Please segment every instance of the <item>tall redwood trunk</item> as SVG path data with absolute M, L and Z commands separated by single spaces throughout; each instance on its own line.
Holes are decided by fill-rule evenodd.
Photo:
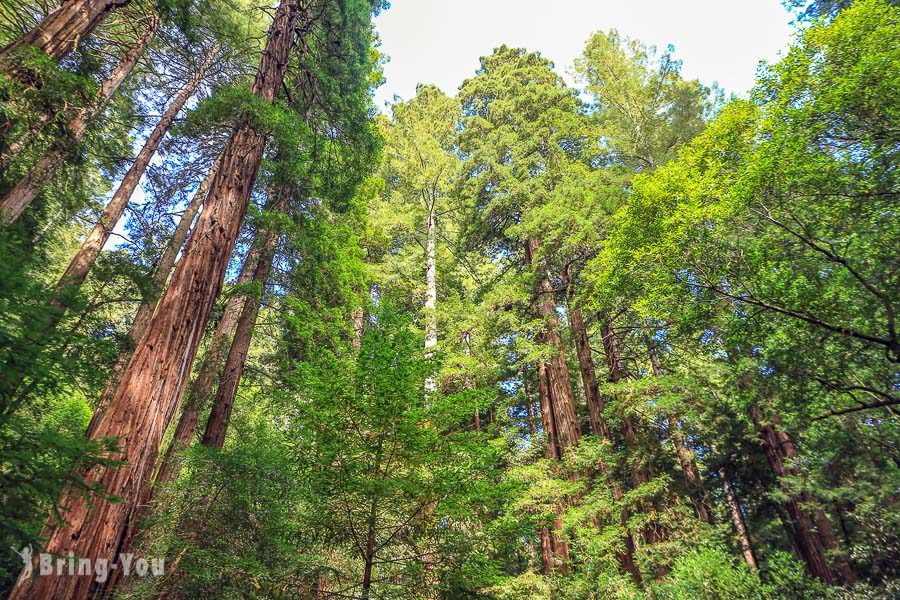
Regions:
M 51 13 L 37 26 L 17 40 L 0 50 L 0 61 L 6 59 L 8 55 L 20 47 L 32 45 L 51 57 L 58 60 L 73 50 L 81 39 L 91 33 L 110 11 L 128 4 L 130 0 L 65 0 L 59 8 Z
M 537 362 L 538 378 L 538 388 L 540 401 L 542 426 L 546 436 L 545 457 L 559 460 L 562 456 L 563 450 L 559 444 L 555 415 L 552 408 L 552 398 L 549 381 L 548 368 L 543 362 Z M 561 539 L 559 533 L 562 528 L 561 519 L 555 519 L 552 524 L 552 528 L 542 527 L 541 532 L 541 546 L 543 570 L 548 573 L 562 566 L 569 555 L 567 543 Z
M 127 465 L 119 468 L 98 468 L 82 474 L 89 484 L 99 484 L 122 502 L 96 499 L 91 506 L 78 490 L 68 490 L 60 503 L 67 508 L 65 524 L 51 523 L 47 531 L 46 551 L 65 556 L 71 551 L 77 557 L 112 559 L 126 532 L 126 524 L 133 516 L 151 477 L 161 438 L 171 416 L 176 410 L 214 302 L 221 289 L 227 265 L 246 210 L 265 147 L 266 134 L 256 129 L 249 118 L 243 118 L 228 142 L 201 217 L 144 339 L 140 341 L 109 407 L 96 428 L 94 438 L 118 438 L 122 450 L 118 455 Z M 292 45 L 299 8 L 299 0 L 283 0 L 273 18 L 252 92 L 263 101 L 272 103 L 281 87 Z M 63 576 L 20 579 L 11 596 L 12 600 L 65 598 L 84 600 L 91 594 L 92 578 Z
M 261 300 L 254 295 L 246 298 L 235 332 L 231 346 L 213 403 L 212 410 L 207 422 L 202 441 L 205 446 L 219 448 L 223 447 L 229 421 L 239 385 L 246 363 L 248 353 L 252 339 L 252 333 L 258 316 Z M 279 235 L 276 230 L 266 232 L 260 257 L 253 274 L 252 281 L 260 286 L 260 295 L 264 292 L 265 284 L 271 269 Z
M 78 143 L 84 137 L 90 123 L 105 107 L 115 93 L 131 72 L 152 40 L 160 24 L 159 18 L 154 16 L 148 26 L 103 83 L 97 96 L 89 106 L 79 109 L 68 123 L 69 138 L 58 141 L 6 195 L 0 203 L 0 219 L 9 223 L 17 220 L 65 161 L 67 143 Z
M 589 420 L 592 432 L 604 439 L 611 440 L 612 436 L 605 418 L 603 414 L 605 409 L 605 403 L 600 394 L 588 335 L 582 312 L 579 306 L 570 307 L 569 316 L 581 373 L 589 416 Z
M 214 385 L 218 379 L 235 333 L 236 328 L 247 297 L 241 293 L 237 293 L 228 298 L 216 327 L 197 375 L 191 384 L 184 400 L 184 406 L 171 441 L 167 448 L 155 481 L 155 486 L 172 482 L 177 478 L 181 467 L 180 455 L 190 444 L 197 430 L 200 413 L 211 403 Z M 237 286 L 250 282 L 260 259 L 261 251 L 259 246 L 253 245 L 245 259 L 241 270 L 236 280 Z
M 544 328 L 540 336 L 541 342 L 551 349 L 551 357 L 546 366 L 547 382 L 551 399 L 550 406 L 553 413 L 558 443 L 561 450 L 576 446 L 580 438 L 580 428 L 575 409 L 575 400 L 567 363 L 564 346 L 562 341 L 553 288 L 547 276 L 542 274 L 538 279 L 534 305 L 538 314 L 544 321 Z M 538 240 L 530 239 L 526 241 L 526 265 L 533 266 L 539 246 Z
M 158 304 L 159 298 L 174 267 L 177 256 L 185 242 L 189 230 L 207 195 L 208 190 L 216 170 L 215 164 L 195 192 L 180 218 L 178 223 L 163 252 L 155 269 L 150 296 L 142 302 L 128 331 L 128 346 L 119 353 L 106 387 L 95 404 L 92 418 L 86 434 L 91 437 L 97 424 L 105 411 L 119 383 L 122 373 L 127 365 L 137 344 L 145 334 Z
M 56 287 L 57 291 L 73 286 L 79 286 L 85 279 L 122 215 L 156 151 L 180 111 L 202 82 L 206 72 L 218 52 L 217 44 L 207 54 L 204 60 L 168 107 L 151 133 L 104 210 L 100 218 L 86 238 L 61 277 Z
M 791 494 L 784 503 L 790 522 L 793 544 L 810 574 L 829 585 L 837 585 L 843 580 L 848 583 L 853 581 L 854 577 L 845 559 L 836 556 L 837 575 L 830 568 L 826 555 L 826 550 L 837 551 L 838 545 L 830 524 L 824 515 L 811 514 L 807 508 L 814 504 L 814 498 L 808 491 L 804 490 L 798 493 Z M 752 405 L 749 409 L 750 416 L 761 438 L 770 467 L 779 481 L 786 476 L 793 474 L 793 470 L 785 466 L 785 461 L 797 457 L 797 451 L 793 440 L 789 434 L 778 426 L 780 421 L 776 418 L 765 422 L 759 405 Z
M 577 446 L 580 436 L 580 428 L 575 409 L 575 400 L 562 340 L 559 330 L 559 319 L 557 314 L 553 288 L 542 267 L 535 263 L 540 242 L 532 238 L 525 242 L 525 264 L 537 270 L 538 276 L 533 305 L 535 312 L 544 320 L 544 328 L 539 337 L 540 341 L 551 349 L 551 360 L 538 362 L 539 394 L 541 398 L 541 411 L 548 442 L 547 455 L 560 460 L 568 449 Z M 545 570 L 564 569 L 569 559 L 568 543 L 559 536 L 562 529 L 562 518 L 556 518 L 552 524 L 552 530 L 542 534 L 542 552 Z M 548 551 L 551 558 L 550 563 L 546 560 Z M 562 513 L 564 507 L 560 506 L 557 513 Z
M 719 472 L 733 524 L 738 535 L 743 557 L 745 561 L 751 569 L 757 570 L 758 566 L 750 535 L 748 530 L 739 504 L 735 496 L 724 467 L 720 467 Z
M 611 430 L 603 414 L 605 403 L 599 393 L 599 386 L 597 381 L 586 328 L 580 307 L 570 308 L 570 321 L 574 336 L 589 412 L 589 418 L 592 432 L 612 445 L 614 441 Z M 642 577 L 633 557 L 635 546 L 631 534 L 626 532 L 623 537 L 624 550 L 617 552 L 617 558 L 622 570 L 632 578 L 636 585 L 642 586 Z M 625 495 L 618 482 L 613 481 L 613 493 L 616 500 L 621 502 Z M 625 529 L 628 519 L 628 510 L 623 510 L 619 524 Z M 601 463 L 599 467 L 602 474 L 611 472 L 607 465 Z

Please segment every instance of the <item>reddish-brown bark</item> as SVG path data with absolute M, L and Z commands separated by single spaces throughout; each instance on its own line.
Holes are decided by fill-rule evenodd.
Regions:
M 107 411 L 98 424 L 94 436 L 118 438 L 121 450 L 117 457 L 128 463 L 120 468 L 97 468 L 83 475 L 89 484 L 98 484 L 123 501 L 95 500 L 91 506 L 79 491 L 67 490 L 61 501 L 67 523 L 52 523 L 47 532 L 46 552 L 96 559 L 113 559 L 126 533 L 126 526 L 135 514 L 149 484 L 164 429 L 176 410 L 214 302 L 221 289 L 226 268 L 245 213 L 263 154 L 266 136 L 252 125 L 250 119 L 243 119 L 227 144 L 205 206 L 191 239 L 145 336 L 138 345 Z M 299 8 L 298 0 L 283 0 L 273 19 L 252 92 L 264 101 L 273 102 L 281 86 L 292 45 Z M 11 595 L 12 600 L 66 598 L 81 600 L 89 597 L 93 586 L 91 577 L 63 576 L 19 580 Z
M 600 393 L 587 329 L 580 306 L 570 301 L 569 318 L 579 362 L 591 429 L 594 434 L 611 444 L 615 443 L 611 430 L 604 415 L 605 403 Z M 617 559 L 623 572 L 629 575 L 638 587 L 642 585 L 642 578 L 639 569 L 634 561 L 634 540 L 627 531 L 623 536 L 624 549 L 617 553 Z M 620 503 L 624 497 L 624 492 L 618 482 L 612 481 L 614 498 Z M 620 524 L 625 530 L 628 520 L 628 511 L 623 509 L 620 519 Z M 598 465 L 601 474 L 610 474 L 609 466 L 602 463 Z M 566 284 L 569 288 L 570 283 L 566 274 Z M 569 289 L 570 299 L 572 295 Z
M 157 149 L 180 111 L 202 82 L 206 72 L 218 52 L 218 45 L 207 53 L 204 60 L 165 111 L 157 124 L 146 140 L 141 150 L 127 172 L 92 230 L 85 239 L 58 282 L 56 288 L 58 292 L 67 287 L 80 285 L 85 279 L 107 241 L 118 223 Z
M 599 316 L 603 324 L 601 331 L 601 338 L 604 349 L 609 376 L 608 378 L 611 383 L 616 383 L 622 381 L 628 377 L 617 336 L 612 326 L 611 320 L 606 313 L 601 313 Z M 637 444 L 637 430 L 630 415 L 626 414 L 622 420 L 622 432 L 626 445 L 631 452 L 635 452 Z M 648 479 L 648 473 L 632 455 L 630 462 L 630 469 L 633 481 L 635 486 L 645 483 Z
M 790 494 L 784 504 L 790 523 L 792 543 L 800 557 L 804 562 L 809 573 L 829 585 L 837 585 L 842 582 L 851 583 L 855 578 L 845 558 L 839 554 L 839 547 L 827 517 L 817 509 L 809 510 L 816 504 L 813 497 L 806 489 L 796 493 Z M 784 463 L 797 457 L 797 449 L 791 436 L 781 428 L 778 418 L 764 419 L 761 408 L 757 405 L 751 405 L 749 413 L 763 444 L 767 459 L 773 472 L 779 480 L 795 472 Z M 836 572 L 831 569 L 826 554 L 827 550 L 835 553 L 835 562 Z
M 553 413 L 556 439 L 561 451 L 576 446 L 580 438 L 580 428 L 575 409 L 574 395 L 566 358 L 565 350 L 560 333 L 559 318 L 557 314 L 553 288 L 547 276 L 542 274 L 538 278 L 534 306 L 537 313 L 544 321 L 544 328 L 540 335 L 540 341 L 551 349 L 551 358 L 546 364 L 546 380 L 550 401 L 550 408 Z M 528 239 L 525 254 L 526 264 L 533 267 L 540 243 L 534 239 Z M 542 269 L 538 266 L 536 270 L 540 273 Z
M 537 270 L 538 276 L 533 305 L 535 312 L 544 320 L 544 328 L 539 337 L 540 341 L 550 348 L 550 360 L 538 362 L 538 377 L 542 419 L 547 438 L 546 456 L 560 459 L 568 449 L 576 446 L 580 438 L 580 428 L 575 409 L 575 401 L 563 343 L 559 330 L 559 323 L 552 285 L 541 267 L 535 264 L 540 242 L 530 237 L 525 243 L 525 264 Z M 564 570 L 569 557 L 568 543 L 561 537 L 562 519 L 558 518 L 553 521 L 551 529 L 542 535 L 542 553 L 545 570 Z M 551 554 L 548 562 L 546 552 Z M 563 506 L 557 512 L 561 514 Z
M 200 414 L 212 400 L 213 390 L 230 347 L 247 296 L 241 293 L 237 293 L 228 298 L 214 332 L 202 363 L 186 395 L 184 406 L 171 441 L 166 450 L 155 480 L 155 487 L 172 482 L 177 478 L 181 467 L 180 455 L 190 444 L 197 430 Z M 254 244 L 246 258 L 236 281 L 237 286 L 250 282 L 260 258 L 260 248 Z
M 684 477 L 689 489 L 691 502 L 698 517 L 702 520 L 711 524 L 713 520 L 707 502 L 704 488 L 693 452 L 684 444 L 684 439 L 676 421 L 671 418 L 667 418 L 670 436 Z M 655 377 L 661 377 L 663 373 L 656 348 L 648 342 L 647 347 L 653 373 Z
M 52 178 L 60 166 L 65 163 L 66 144 L 79 142 L 84 136 L 90 123 L 103 109 L 134 68 L 154 36 L 160 22 L 156 16 L 147 27 L 104 82 L 96 98 L 89 106 L 79 109 L 68 123 L 69 138 L 53 145 L 45 155 L 39 159 L 35 165 L 6 195 L 0 203 L 0 219 L 9 223 L 17 220 L 43 188 Z
M 0 61 L 17 49 L 29 45 L 39 49 L 49 56 L 58 60 L 73 50 L 81 39 L 88 35 L 105 17 L 112 10 L 126 5 L 131 0 L 65 0 L 60 7 L 51 13 L 38 25 L 14 42 L 0 50 Z
M 595 371 L 589 339 L 581 308 L 576 305 L 570 309 L 570 320 L 584 388 L 591 429 L 593 433 L 607 440 L 611 440 L 612 436 L 603 413 L 605 409 L 605 403 L 599 392 L 599 386 Z
M 205 199 L 216 169 L 214 165 L 197 189 L 182 214 L 177 225 L 164 250 L 155 269 L 150 296 L 142 302 L 128 331 L 128 346 L 120 352 L 107 385 L 95 405 L 93 415 L 86 435 L 92 436 L 94 429 L 108 406 L 109 402 L 119 383 L 121 376 L 131 357 L 133 350 L 145 334 L 157 306 L 159 298 L 174 267 L 177 256 L 185 241 L 190 228 Z
M 239 385 L 245 366 L 254 328 L 262 299 L 251 295 L 245 300 L 231 346 L 213 403 L 212 410 L 206 424 L 202 442 L 205 446 L 219 448 L 223 447 L 229 421 Z M 266 232 L 260 257 L 253 274 L 252 281 L 258 284 L 263 292 L 271 268 L 279 235 L 276 230 Z

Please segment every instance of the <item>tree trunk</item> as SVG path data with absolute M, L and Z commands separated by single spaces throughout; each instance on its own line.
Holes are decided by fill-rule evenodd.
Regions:
M 67 508 L 65 524 L 47 531 L 46 551 L 65 556 L 70 550 L 78 557 L 112 559 L 125 534 L 125 525 L 134 514 L 151 476 L 160 442 L 168 420 L 178 405 L 212 306 L 220 291 L 227 265 L 246 210 L 263 154 L 266 138 L 246 116 L 229 140 L 195 232 L 152 321 L 147 334 L 139 344 L 108 409 L 96 428 L 94 438 L 117 437 L 122 450 L 117 457 L 127 462 L 125 467 L 99 467 L 83 474 L 88 485 L 99 484 L 122 502 L 97 499 L 90 506 L 79 490 L 68 489 L 60 503 Z M 299 9 L 298 0 L 283 0 L 273 18 L 252 92 L 263 101 L 272 102 L 281 87 L 293 40 Z M 12 600 L 64 598 L 83 600 L 91 594 L 91 577 L 66 577 L 20 578 L 11 596 Z
M 609 382 L 617 383 L 627 378 L 628 374 L 625 368 L 617 336 L 612 326 L 611 318 L 605 312 L 601 312 L 599 317 L 603 324 L 601 331 L 601 337 L 609 373 Z M 626 414 L 622 420 L 622 433 L 629 451 L 635 453 L 637 444 L 637 431 L 631 416 Z M 632 477 L 635 487 L 649 480 L 647 474 L 638 461 L 632 456 L 630 461 Z
M 814 502 L 812 495 L 805 491 L 798 494 L 791 494 L 784 503 L 790 522 L 794 544 L 810 575 L 816 577 L 828 585 L 838 585 L 838 580 L 830 568 L 825 553 L 826 549 L 816 529 L 816 524 L 803 506 Z M 761 438 L 770 467 L 779 481 L 790 473 L 785 464 L 785 459 L 796 456 L 796 449 L 790 436 L 782 430 L 776 428 L 777 420 L 770 423 L 764 422 L 761 409 L 756 405 L 752 405 L 749 410 L 751 418 Z
M 208 419 L 202 441 L 203 445 L 222 449 L 239 384 L 243 373 L 252 337 L 266 283 L 273 261 L 280 232 L 274 230 L 266 231 L 260 258 L 253 273 L 252 281 L 260 285 L 260 299 L 254 295 L 246 298 L 235 331 L 232 343 L 218 387 L 211 413 Z
M 591 429 L 594 434 L 606 440 L 612 440 L 612 436 L 607 422 L 603 414 L 605 409 L 605 403 L 599 392 L 599 386 L 594 366 L 588 335 L 582 312 L 579 306 L 570 308 L 570 320 L 583 382 L 588 410 Z
M 553 401 L 548 372 L 548 367 L 542 362 L 537 362 L 542 425 L 547 439 L 545 450 L 545 456 L 557 460 L 561 458 L 564 450 L 559 444 L 558 435 L 556 427 L 556 417 L 552 408 Z M 561 539 L 559 533 L 562 529 L 561 519 L 554 519 L 551 528 L 543 527 L 541 533 L 541 541 L 543 568 L 545 573 L 562 568 L 568 558 L 569 553 L 567 543 Z M 561 512 L 561 506 L 557 512 Z
M 218 52 L 217 43 L 207 54 L 203 62 L 165 111 L 154 129 L 145 141 L 144 145 L 122 180 L 92 231 L 88 235 L 56 285 L 57 292 L 71 286 L 79 286 L 85 279 L 122 215 L 156 151 L 180 111 L 202 82 L 206 72 Z
M 537 432 L 537 428 L 534 414 L 532 398 L 528 382 L 528 374 L 524 366 L 521 371 L 521 375 L 523 386 L 523 394 L 525 403 L 527 423 L 532 437 L 536 436 Z
M 436 308 L 437 294 L 436 269 L 436 227 L 433 202 L 428 208 L 428 213 L 426 227 L 426 293 L 424 306 L 426 326 L 424 346 L 426 357 L 431 358 L 434 354 L 438 338 L 438 329 Z M 425 381 L 425 389 L 427 395 L 436 391 L 436 377 L 433 372 Z
M 547 383 L 551 400 L 550 407 L 553 413 L 558 443 L 561 450 L 576 446 L 580 437 L 580 428 L 576 413 L 574 396 L 563 344 L 559 331 L 559 323 L 552 285 L 546 275 L 541 275 L 538 280 L 534 305 L 538 314 L 545 322 L 544 329 L 540 337 L 542 342 L 550 348 L 552 352 L 550 361 L 546 365 Z M 526 265 L 535 266 L 534 262 L 540 244 L 532 238 L 526 241 Z
M 704 488 L 693 452 L 685 446 L 683 438 L 674 419 L 667 418 L 671 438 L 686 482 L 690 491 L 690 499 L 698 518 L 707 523 L 712 524 L 713 520 L 706 501 Z
M 198 373 L 191 385 L 185 399 L 183 410 L 156 477 L 154 486 L 170 483 L 176 479 L 180 471 L 181 465 L 180 455 L 190 444 L 197 430 L 200 414 L 211 401 L 213 388 L 220 375 L 221 369 L 229 351 L 246 299 L 244 293 L 235 293 L 227 300 Z M 236 281 L 239 286 L 250 282 L 255 272 L 261 256 L 261 246 L 254 244 L 248 253 Z
M 362 584 L 362 598 L 367 600 L 370 596 L 370 592 L 372 583 L 373 568 L 376 552 L 376 540 L 377 496 L 372 496 L 371 505 L 369 515 L 367 522 L 367 533 L 366 546 L 364 558 L 365 563 L 364 568 L 364 574 Z
M 177 256 L 183 245 L 189 230 L 206 197 L 211 182 L 218 166 L 214 165 L 200 185 L 180 217 L 179 222 L 159 260 L 153 276 L 151 295 L 141 303 L 128 332 L 127 346 L 118 356 L 107 385 L 95 405 L 92 418 L 86 434 L 91 437 L 98 422 L 108 406 L 109 402 L 119 383 L 122 373 L 127 365 L 137 344 L 145 334 L 155 311 L 161 294 L 174 266 Z
M 552 285 L 543 270 L 536 262 L 539 242 L 531 237 L 525 243 L 525 264 L 540 270 L 533 305 L 537 313 L 544 321 L 544 329 L 540 336 L 540 341 L 551 349 L 550 361 L 538 363 L 539 389 L 542 417 L 548 440 L 548 456 L 558 459 L 564 455 L 567 449 L 577 446 L 580 436 L 580 428 L 575 409 L 575 401 L 563 344 L 559 331 L 559 324 Z M 564 569 L 569 557 L 568 544 L 556 533 L 562 530 L 562 519 L 557 517 L 553 523 L 549 538 L 553 553 L 552 569 Z
M 733 523 L 738 536 L 744 560 L 753 571 L 758 570 L 758 565 L 751 541 L 740 506 L 735 497 L 724 467 L 721 467 L 718 472 L 720 476 Z
M 19 48 L 30 45 L 39 49 L 52 58 L 59 60 L 74 49 L 81 40 L 91 33 L 110 11 L 128 4 L 130 0 L 66 0 L 59 8 L 48 15 L 40 24 L 17 40 L 0 50 L 0 61 L 4 61 L 13 52 Z
M 546 440 L 545 455 L 548 458 L 560 459 L 562 455 L 560 446 L 558 442 L 558 437 L 556 429 L 548 380 L 547 367 L 544 363 L 539 361 L 537 364 L 538 378 L 538 387 L 542 425 Z
M 88 122 L 112 96 L 133 68 L 151 40 L 159 24 L 159 20 L 154 17 L 150 27 L 126 54 L 103 85 L 97 99 L 91 107 L 80 109 L 69 123 L 71 134 L 76 141 L 81 139 L 86 132 Z M 65 157 L 62 152 L 51 151 L 49 155 L 42 157 L 38 163 L 7 195 L 0 203 L 0 224 L 15 221 L 24 211 Z M 0 370 L 0 411 L 10 411 L 17 402 L 16 397 L 29 366 L 12 354 L 13 358 L 8 360 Z M 47 313 L 46 320 L 39 322 L 35 328 L 28 330 L 22 343 L 35 347 L 42 347 L 46 342 L 46 333 L 56 327 L 63 315 L 62 305 L 59 300 L 49 302 L 53 310 Z
M 153 17 L 150 23 L 102 85 L 97 97 L 89 106 L 79 109 L 68 124 L 69 139 L 63 139 L 53 145 L 46 155 L 40 158 L 35 166 L 10 190 L 0 203 L 0 217 L 5 222 L 15 222 L 66 160 L 66 144 L 79 142 L 84 136 L 90 123 L 103 109 L 136 65 L 154 36 L 160 22 L 157 17 Z
M 365 318 L 363 305 L 361 304 L 354 308 L 351 317 L 353 322 L 354 334 L 351 343 L 352 348 L 358 352 L 361 348 L 361 343 L 364 330 Z

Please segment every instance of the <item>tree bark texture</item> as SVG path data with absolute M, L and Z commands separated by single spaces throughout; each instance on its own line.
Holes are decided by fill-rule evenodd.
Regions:
M 814 506 L 814 498 L 808 491 L 804 490 L 797 493 L 790 494 L 784 506 L 789 518 L 792 534 L 792 542 L 810 574 L 828 585 L 837 585 L 843 582 L 851 583 L 855 578 L 845 558 L 838 554 L 835 558 L 836 573 L 830 566 L 825 551 L 839 552 L 839 547 L 831 526 L 826 516 L 816 509 L 811 512 L 808 507 Z M 768 462 L 773 472 L 779 480 L 793 473 L 784 462 L 797 456 L 797 449 L 791 436 L 779 426 L 779 419 L 764 420 L 762 411 L 758 405 L 752 405 L 749 409 L 750 416 L 762 441 Z
M 751 541 L 751 538 L 748 530 L 739 504 L 736 498 L 724 468 L 719 468 L 719 472 L 733 524 L 738 535 L 743 558 L 750 568 L 754 570 L 758 570 L 758 565 Z
M 66 524 L 51 523 L 47 533 L 46 552 L 89 558 L 113 558 L 125 535 L 127 523 L 132 519 L 151 477 L 159 445 L 169 417 L 176 411 L 213 304 L 221 289 L 227 265 L 245 213 L 262 158 L 266 137 L 245 118 L 233 133 L 224 150 L 222 161 L 213 181 L 206 206 L 143 341 L 139 343 L 108 409 L 96 427 L 94 438 L 117 437 L 122 451 L 117 456 L 128 464 L 119 468 L 99 468 L 83 474 L 89 484 L 96 483 L 123 501 L 114 503 L 99 498 L 91 506 L 77 490 L 67 490 L 62 499 Z M 273 102 L 281 86 L 292 45 L 299 9 L 299 0 L 283 0 L 274 16 L 252 91 L 263 101 Z M 20 578 L 11 595 L 12 600 L 66 598 L 81 600 L 91 595 L 92 577 L 64 577 Z
M 6 195 L 0 203 L 0 216 L 4 222 L 15 222 L 55 174 L 61 165 L 65 163 L 66 151 L 65 146 L 69 143 L 78 143 L 84 136 L 91 121 L 101 112 L 144 54 L 160 24 L 158 17 L 153 17 L 151 22 L 103 83 L 97 97 L 89 106 L 79 109 L 68 123 L 69 138 L 53 145 L 45 155 L 40 158 L 34 166 Z
M 713 520 L 707 502 L 703 484 L 693 451 L 685 445 L 683 436 L 676 420 L 667 416 L 670 435 L 681 469 L 689 490 L 690 498 L 692 504 L 698 517 L 705 522 L 712 524 Z M 661 377 L 663 373 L 656 348 L 648 341 L 647 345 L 652 371 L 655 377 Z
M 262 300 L 254 295 L 246 298 L 238 321 L 230 350 L 219 383 L 213 403 L 212 410 L 207 422 L 202 441 L 205 446 L 219 448 L 223 447 L 230 417 L 232 412 L 239 384 L 245 367 L 254 328 Z M 279 231 L 271 230 L 265 233 L 261 254 L 251 280 L 261 286 L 260 295 L 264 293 L 266 283 L 273 261 L 279 236 Z
M 198 372 L 190 386 L 184 402 L 184 406 L 173 436 L 156 477 L 155 486 L 172 482 L 177 478 L 181 467 L 180 455 L 190 444 L 197 430 L 200 414 L 211 401 L 215 384 L 218 379 L 235 333 L 238 321 L 242 313 L 246 298 L 245 294 L 237 293 L 228 298 L 211 339 L 208 349 Z M 261 255 L 261 248 L 255 244 L 249 251 L 236 281 L 237 286 L 251 282 Z
M 128 4 L 130 0 L 67 0 L 33 29 L 14 42 L 0 50 L 0 60 L 4 59 L 17 49 L 26 46 L 34 46 L 52 58 L 59 60 L 74 49 L 82 38 L 88 36 L 110 11 Z
M 426 249 L 425 253 L 426 263 L 426 292 L 424 306 L 426 326 L 424 346 L 426 357 L 433 356 L 438 339 L 438 328 L 436 308 L 437 296 L 436 265 L 436 225 L 434 211 L 434 203 L 429 206 L 426 225 Z M 425 381 L 425 388 L 426 394 L 432 394 L 436 389 L 436 377 L 433 372 Z
M 151 296 L 142 302 L 128 331 L 128 346 L 118 356 L 108 383 L 95 405 L 93 416 L 89 425 L 87 435 L 92 437 L 94 429 L 108 406 L 109 402 L 119 383 L 122 373 L 127 365 L 137 344 L 145 334 L 158 304 L 159 298 L 174 267 L 177 256 L 185 242 L 189 230 L 207 195 L 209 186 L 217 169 L 214 165 L 193 195 L 191 200 L 185 209 L 157 264 L 152 281 Z

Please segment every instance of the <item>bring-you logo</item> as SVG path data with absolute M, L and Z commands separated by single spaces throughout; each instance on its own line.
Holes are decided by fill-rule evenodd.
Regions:
M 135 557 L 133 553 L 120 553 L 117 560 L 102 558 L 95 559 L 75 557 L 71 551 L 66 557 L 41 552 L 35 557 L 30 545 L 19 550 L 10 547 L 21 559 L 23 563 L 22 577 L 27 578 L 33 577 L 64 576 L 93 577 L 97 583 L 105 583 L 113 571 L 120 571 L 121 575 L 126 577 L 134 575 L 138 577 L 157 576 L 163 575 L 165 570 L 165 558 L 151 558 Z

